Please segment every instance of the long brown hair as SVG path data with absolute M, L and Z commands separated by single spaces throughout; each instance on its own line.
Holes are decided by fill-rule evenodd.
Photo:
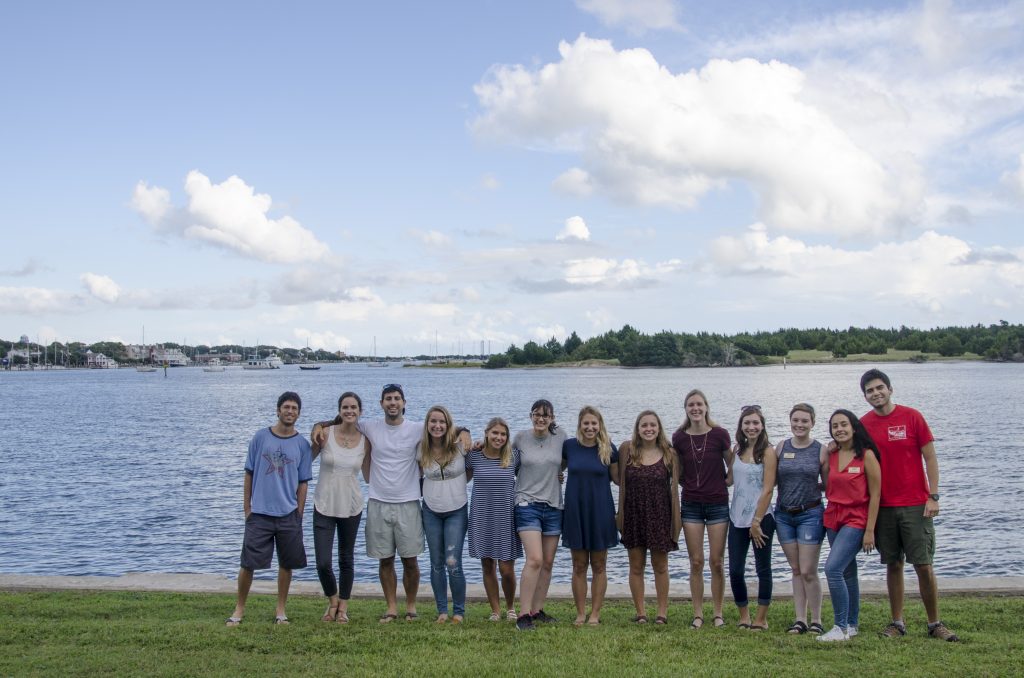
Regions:
M 655 441 L 657 448 L 661 451 L 663 462 L 671 475 L 675 464 L 677 456 L 667 437 L 659 415 L 654 410 L 645 410 L 638 415 L 634 424 L 628 463 L 633 466 L 641 466 L 642 450 L 643 442 L 639 433 L 639 425 L 642 418 L 646 416 L 652 416 L 656 419 L 659 429 L 658 435 Z
M 750 443 L 749 439 L 743 431 L 743 421 L 746 417 L 756 414 L 760 420 L 762 426 L 762 430 L 758 436 L 753 442 L 753 460 L 755 464 L 762 464 L 764 458 L 765 452 L 771 445 L 767 435 L 765 418 L 760 408 L 756 406 L 749 406 L 744 408 L 741 412 L 737 426 L 735 437 L 739 455 L 743 452 Z
M 457 435 L 451 415 L 447 409 L 440 405 L 435 405 L 428 410 L 424 419 L 424 426 L 422 435 L 419 445 L 419 463 L 422 469 L 426 469 L 433 461 L 430 449 L 432 440 L 428 430 L 430 415 L 434 412 L 442 413 L 447 425 L 446 432 L 442 440 L 442 446 L 445 452 L 438 463 L 441 468 L 445 468 L 459 453 L 456 443 Z

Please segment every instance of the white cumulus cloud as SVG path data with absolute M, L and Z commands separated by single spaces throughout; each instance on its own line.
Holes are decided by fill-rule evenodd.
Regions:
M 585 197 L 593 193 L 594 188 L 589 173 L 579 167 L 573 167 L 561 174 L 552 181 L 552 187 L 559 192 L 568 195 L 581 197 Z
M 1018 165 L 1015 170 L 1005 172 L 1002 176 L 1003 183 L 1019 198 L 1024 198 L 1024 154 L 1021 154 L 1018 159 Z
M 586 12 L 593 14 L 606 25 L 614 27 L 623 27 L 635 33 L 641 33 L 647 30 L 681 30 L 674 0 L 576 0 L 577 7 Z
M 431 230 L 423 231 L 416 229 L 411 229 L 408 233 L 425 245 L 435 247 L 445 247 L 452 244 L 452 239 L 448 235 L 436 230 Z
M 199 171 L 193 170 L 185 178 L 185 191 L 188 196 L 188 206 L 176 209 L 171 203 L 169 191 L 160 187 L 151 187 L 143 182 L 137 184 L 133 193 L 132 204 L 135 210 L 157 229 L 179 234 L 186 238 L 203 242 L 227 249 L 247 257 L 270 263 L 295 263 L 326 258 L 330 253 L 328 246 L 291 216 L 272 218 L 268 215 L 274 202 L 269 195 L 256 192 L 239 177 L 232 176 L 217 185 Z
M 637 203 L 693 207 L 708 191 L 734 180 L 746 182 L 759 195 L 762 220 L 774 228 L 796 231 L 823 231 L 844 234 L 877 234 L 906 219 L 921 201 L 916 176 L 903 177 L 856 143 L 822 111 L 804 97 L 804 75 L 798 68 L 776 61 L 711 59 L 702 69 L 673 74 L 644 49 L 616 50 L 609 41 L 580 36 L 575 42 L 559 45 L 560 60 L 532 69 L 522 66 L 498 66 L 474 89 L 483 110 L 472 126 L 476 134 L 523 145 L 538 144 L 578 154 L 591 183 L 614 197 Z
M 87 272 L 80 275 L 80 280 L 90 294 L 100 300 L 109 303 L 115 303 L 121 295 L 121 288 L 113 279 L 108 276 Z
M 573 216 L 566 220 L 563 228 L 556 237 L 556 240 L 561 241 L 573 240 L 582 241 L 588 241 L 590 238 L 590 232 L 582 217 L 578 216 Z

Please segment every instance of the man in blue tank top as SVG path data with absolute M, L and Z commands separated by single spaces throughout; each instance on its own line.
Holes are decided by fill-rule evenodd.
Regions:
M 277 584 L 278 591 L 275 624 L 289 624 L 285 609 L 293 571 L 307 566 L 302 534 L 302 519 L 309 480 L 312 476 L 310 445 L 294 428 L 301 410 L 301 399 L 295 392 L 285 392 L 278 398 L 277 409 L 278 421 L 272 426 L 258 431 L 250 442 L 245 465 L 244 496 L 245 528 L 238 581 L 238 596 L 234 613 L 227 619 L 226 626 L 238 626 L 242 620 L 255 569 L 265 569 L 270 567 L 276 545 L 279 566 Z

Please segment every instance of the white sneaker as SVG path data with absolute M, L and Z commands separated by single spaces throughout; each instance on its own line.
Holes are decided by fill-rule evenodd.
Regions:
M 852 625 L 847 628 L 847 636 L 850 638 L 857 636 L 859 632 L 857 627 Z
M 826 633 L 815 638 L 819 641 L 828 642 L 845 641 L 849 639 L 849 637 L 846 631 L 840 627 L 836 625 Z

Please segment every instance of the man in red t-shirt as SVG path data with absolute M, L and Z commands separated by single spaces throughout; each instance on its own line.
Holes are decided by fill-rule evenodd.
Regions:
M 904 561 L 912 563 L 918 577 L 920 594 L 928 617 L 928 633 L 932 637 L 952 642 L 960 640 L 939 618 L 937 582 L 932 565 L 935 547 L 933 517 L 939 514 L 939 469 L 933 442 L 934 438 L 923 416 L 915 409 L 893 403 L 891 381 L 881 370 L 871 369 L 862 376 L 860 383 L 865 399 L 873 409 L 861 418 L 862 423 L 876 444 L 881 456 L 882 481 L 879 513 L 876 528 L 876 545 L 887 570 L 887 584 L 892 620 L 881 634 L 886 637 L 900 637 L 906 633 L 903 617 L 904 593 Z

